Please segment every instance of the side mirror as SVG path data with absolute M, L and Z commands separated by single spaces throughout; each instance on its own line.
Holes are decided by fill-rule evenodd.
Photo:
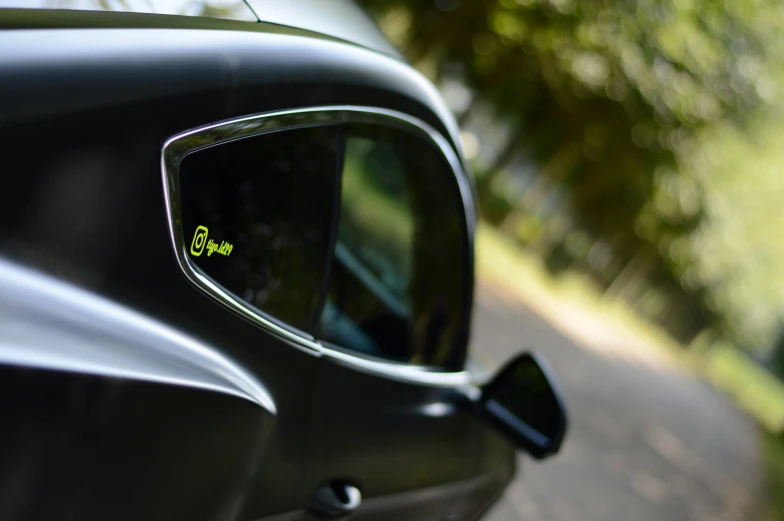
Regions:
M 479 405 L 481 413 L 490 423 L 519 447 L 537 459 L 543 459 L 558 452 L 565 436 L 567 424 L 566 412 L 559 392 L 554 382 L 541 362 L 531 353 L 523 353 L 514 358 L 504 366 L 494 379 L 483 387 Z

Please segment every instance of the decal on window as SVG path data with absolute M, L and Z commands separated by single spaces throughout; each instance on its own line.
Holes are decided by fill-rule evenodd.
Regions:
M 244 138 L 190 153 L 181 161 L 179 181 L 184 250 L 194 265 L 238 299 L 301 331 L 309 332 L 313 328 L 330 251 L 330 228 L 333 221 L 337 179 L 337 129 L 331 126 L 288 130 Z
M 234 245 L 226 241 L 222 241 L 219 243 L 207 237 L 209 232 L 207 227 L 200 225 L 196 229 L 192 242 L 190 251 L 193 256 L 200 257 L 206 247 L 208 257 L 215 253 L 226 256 L 230 255 Z
M 192 255 L 197 256 L 201 255 L 205 247 L 208 234 L 208 228 L 203 226 L 198 226 L 194 234 L 192 242 L 190 251 Z

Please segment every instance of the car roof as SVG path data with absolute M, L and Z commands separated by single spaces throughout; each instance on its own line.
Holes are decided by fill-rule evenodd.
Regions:
M 262 22 L 316 33 L 367 48 L 403 61 L 403 56 L 383 34 L 375 24 L 353 0 L 129 0 L 122 2 L 108 2 L 100 0 L 76 0 L 65 2 L 58 0 L 0 0 L 0 8 L 46 9 L 84 11 L 111 11 L 216 18 L 249 22 Z
M 303 29 L 335 37 L 402 60 L 402 56 L 362 9 L 351 0 L 245 0 L 261 21 Z

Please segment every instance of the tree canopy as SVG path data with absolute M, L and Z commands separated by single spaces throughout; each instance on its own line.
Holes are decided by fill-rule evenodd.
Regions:
M 361 2 L 414 63 L 428 68 L 436 81 L 444 71 L 461 70 L 460 80 L 480 99 L 490 104 L 497 118 L 511 128 L 506 145 L 487 169 L 476 172 L 481 190 L 490 191 L 496 178 L 515 175 L 512 158 L 521 157 L 536 170 L 536 179 L 512 208 L 522 214 L 541 214 L 550 193 L 560 202 L 546 211 L 568 216 L 569 225 L 555 239 L 562 242 L 573 228 L 608 246 L 617 260 L 608 284 L 641 256 L 651 256 L 659 268 L 646 273 L 664 273 L 682 288 L 682 296 L 711 311 L 716 329 L 750 347 L 768 345 L 784 315 L 784 269 L 778 266 L 784 252 L 784 213 L 780 211 L 784 160 L 779 87 L 784 56 L 784 5 L 775 0 L 365 0 Z

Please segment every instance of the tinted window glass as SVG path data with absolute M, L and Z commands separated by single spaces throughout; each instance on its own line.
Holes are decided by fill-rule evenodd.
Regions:
M 181 164 L 180 175 L 183 230 L 187 254 L 204 272 L 231 292 L 275 318 L 305 331 L 312 331 L 328 257 L 330 224 L 335 191 L 337 162 L 335 128 L 322 127 L 280 132 L 241 140 L 201 150 L 186 157 Z
M 465 340 L 466 287 L 465 224 L 462 203 L 451 171 L 438 151 L 425 142 L 397 129 L 350 125 L 346 127 L 344 164 L 342 173 L 340 215 L 330 279 L 319 331 L 320 338 L 341 347 L 396 361 L 453 368 L 461 365 Z

